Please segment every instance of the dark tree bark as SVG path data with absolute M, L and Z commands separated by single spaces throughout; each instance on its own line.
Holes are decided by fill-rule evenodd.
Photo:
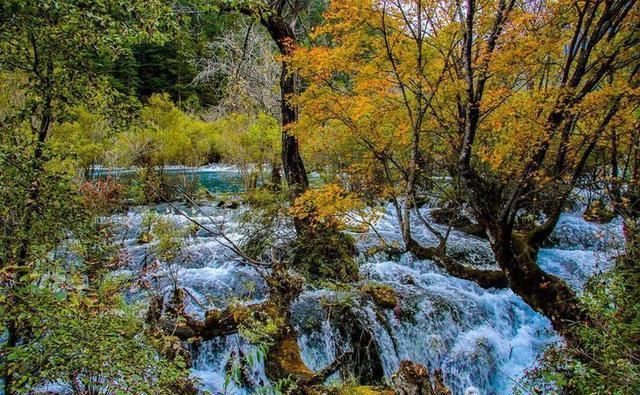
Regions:
M 499 229 L 494 232 L 497 237 L 491 244 L 497 260 L 507 276 L 509 285 L 513 292 L 522 297 L 525 302 L 535 310 L 549 318 L 555 328 L 564 334 L 568 334 L 567 329 L 575 323 L 587 320 L 587 316 L 580 306 L 579 300 L 573 289 L 565 282 L 559 278 L 543 271 L 537 264 L 537 258 L 540 247 L 537 243 L 533 242 L 525 235 L 517 233 L 512 233 L 504 229 Z
M 274 191 L 279 191 L 281 188 L 281 165 L 278 163 L 274 163 L 272 164 L 271 173 L 271 178 L 270 176 L 271 182 L 271 186 Z
M 486 46 L 481 56 L 477 54 L 475 40 L 480 39 L 474 26 L 477 9 L 475 0 L 466 0 L 464 8 L 459 11 L 465 17 L 463 45 L 459 71 L 465 77 L 466 97 L 459 98 L 461 147 L 459 152 L 457 172 L 469 194 L 469 201 L 480 223 L 485 229 L 497 261 L 506 276 L 510 288 L 536 310 L 548 317 L 556 329 L 567 336 L 574 322 L 588 320 L 574 291 L 560 278 L 544 272 L 537 264 L 537 256 L 541 245 L 554 229 L 571 191 L 582 174 L 585 164 L 617 109 L 617 98 L 598 127 L 581 148 L 569 155 L 572 134 L 577 122 L 573 110 L 586 96 L 603 82 L 604 77 L 615 70 L 617 57 L 638 43 L 637 36 L 629 35 L 615 47 L 596 57 L 592 53 L 602 40 L 611 40 L 618 33 L 635 1 L 629 0 L 618 0 L 607 2 L 586 1 L 579 6 L 574 35 L 568 48 L 559 86 L 564 90 L 557 98 L 553 107 L 546 117 L 544 137 L 529 159 L 523 164 L 521 174 L 504 181 L 482 176 L 472 163 L 474 141 L 482 115 L 480 111 L 485 85 L 490 77 L 488 72 L 490 59 L 515 2 L 511 0 L 500 0 L 490 34 L 486 39 Z M 547 188 L 552 197 L 545 213 L 547 218 L 543 224 L 526 231 L 513 228 L 518 210 L 531 208 L 541 188 L 536 183 L 536 175 L 547 170 L 552 178 L 553 189 Z M 552 147 L 557 148 L 556 155 L 551 155 Z
M 281 96 L 282 148 L 282 165 L 287 182 L 292 191 L 294 197 L 308 189 L 308 180 L 305 167 L 299 149 L 299 144 L 297 138 L 289 133 L 290 126 L 298 120 L 298 112 L 297 107 L 290 103 L 290 98 L 298 92 L 297 79 L 297 74 L 289 72 L 286 59 L 282 61 L 282 66 L 280 82 Z M 295 47 L 297 41 L 293 31 L 289 24 L 278 14 L 270 13 L 261 17 L 261 22 L 276 43 L 281 54 L 285 57 L 290 56 Z
M 412 238 L 405 242 L 407 250 L 419 259 L 428 259 L 433 261 L 446 270 L 448 274 L 463 279 L 475 282 L 483 288 L 504 288 L 509 286 L 508 278 L 502 270 L 484 270 L 465 265 L 454 260 L 447 256 L 444 250 L 437 247 L 424 247 Z
M 266 9 L 261 10 L 250 7 L 235 6 L 222 3 L 221 10 L 227 12 L 237 12 L 252 17 L 259 17 L 260 21 L 276 44 L 280 53 L 283 57 L 280 81 L 281 100 L 282 150 L 282 167 L 288 185 L 292 193 L 292 197 L 296 197 L 307 189 L 309 184 L 304 164 L 300 152 L 298 139 L 289 132 L 290 126 L 298 120 L 298 108 L 290 102 L 290 98 L 298 92 L 298 78 L 296 74 L 289 71 L 287 64 L 286 57 L 291 55 L 297 43 L 295 32 L 283 15 L 286 2 L 280 1 L 267 2 Z

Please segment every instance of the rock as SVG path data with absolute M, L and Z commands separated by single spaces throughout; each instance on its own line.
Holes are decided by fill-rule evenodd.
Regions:
M 151 326 L 155 326 L 161 318 L 164 305 L 164 298 L 160 295 L 156 295 L 150 299 L 149 304 L 145 317 L 145 322 Z
M 428 370 L 423 366 L 414 362 L 405 360 L 401 362 L 399 370 L 392 375 L 392 381 L 397 395 L 435 395 L 432 390 Z
M 428 369 L 422 365 L 414 362 L 405 360 L 401 362 L 399 370 L 392 375 L 392 381 L 397 395 L 452 395 L 451 391 L 444 385 L 442 371 L 438 368 L 434 373 L 434 379 L 435 385 L 432 386 L 429 375 Z
M 240 206 L 240 202 L 232 200 L 233 201 L 229 201 L 221 200 L 216 206 L 219 208 L 231 209 L 235 209 L 239 207 Z
M 137 241 L 138 244 L 145 244 L 150 242 L 151 240 L 152 242 L 153 236 L 148 232 L 142 232 L 138 237 L 136 241 Z
M 306 391 L 306 395 L 395 395 L 393 390 L 383 386 L 373 386 L 359 385 L 355 386 L 346 384 L 340 387 L 331 386 L 323 387 L 325 386 L 315 388 L 311 391 Z
M 411 275 L 405 275 L 402 279 L 402 284 L 409 285 L 416 285 L 415 280 Z
M 458 230 L 467 234 L 475 236 L 484 239 L 488 239 L 488 237 L 483 227 L 479 224 L 472 224 L 474 223 L 458 228 Z
M 480 238 L 487 239 L 488 238 L 484 229 L 480 224 L 474 223 L 468 218 L 462 214 L 460 210 L 455 208 L 438 208 L 431 211 L 431 216 L 436 223 L 448 226 L 450 225 L 454 228 L 460 231 Z
M 465 390 L 464 395 L 481 395 L 479 390 L 475 387 L 470 387 Z
M 381 385 L 385 380 L 384 370 L 381 357 L 375 339 L 375 333 L 372 332 L 370 327 L 361 319 L 359 319 L 355 311 L 360 308 L 359 304 L 352 307 L 337 308 L 332 315 L 332 324 L 337 328 L 340 338 L 348 340 L 351 346 L 352 357 L 348 364 L 345 364 L 343 371 L 349 372 L 351 376 L 361 385 Z
M 452 392 L 445 386 L 444 381 L 443 374 L 441 369 L 436 369 L 434 372 L 434 381 L 435 383 L 433 387 L 433 392 L 437 395 L 452 395 Z
M 472 223 L 471 220 L 466 217 L 461 213 L 460 209 L 454 208 L 436 208 L 431 211 L 431 216 L 435 222 L 444 225 L 450 225 L 456 228 L 462 228 L 473 224 Z
M 387 285 L 379 284 L 365 284 L 361 289 L 361 291 L 368 295 L 370 295 L 375 303 L 379 306 L 383 308 L 395 308 L 398 303 L 398 299 L 396 294 L 393 288 Z
M 305 364 L 301 359 L 300 352 L 296 338 L 292 336 L 286 336 L 281 339 L 270 349 L 265 362 L 265 369 L 268 377 L 275 379 L 279 378 L 290 377 L 297 381 L 306 381 L 311 379 L 314 374 Z

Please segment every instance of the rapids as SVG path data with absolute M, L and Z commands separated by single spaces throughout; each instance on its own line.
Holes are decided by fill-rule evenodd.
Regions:
M 327 365 L 340 353 L 353 347 L 348 335 L 336 329 L 336 317 L 332 315 L 331 306 L 342 305 L 347 307 L 355 320 L 372 334 L 373 346 L 380 360 L 376 364 L 387 378 L 397 369 L 401 360 L 410 359 L 433 369 L 442 369 L 445 382 L 455 394 L 510 394 L 525 370 L 531 367 L 546 346 L 561 340 L 551 329 L 549 321 L 534 311 L 509 290 L 482 289 L 474 283 L 447 275 L 428 261 L 416 260 L 406 254 L 394 259 L 379 254 L 367 257 L 362 253 L 359 259 L 363 281 L 372 281 L 391 286 L 399 297 L 399 305 L 394 309 L 383 309 L 358 297 L 354 292 L 307 288 L 292 306 L 292 316 L 304 362 L 315 371 Z M 213 238 L 199 231 L 172 266 L 154 277 L 155 285 L 169 293 L 174 280 L 186 288 L 190 296 L 187 311 L 200 317 L 209 308 L 222 308 L 232 302 L 255 303 L 268 297 L 267 286 L 255 270 L 237 260 L 232 253 Z M 579 290 L 590 276 L 608 268 L 621 239 L 621 224 L 619 219 L 603 226 L 585 222 L 579 212 L 566 212 L 562 217 L 554 233 L 539 256 L 539 264 L 546 270 L 563 278 Z M 194 361 L 192 372 L 202 388 L 214 394 L 249 394 L 268 384 L 260 351 L 235 334 L 203 343 L 193 349 Z M 464 256 L 467 262 L 488 267 L 495 265 L 487 241 L 454 230 L 449 240 L 449 250 L 457 256 Z M 118 218 L 133 267 L 153 258 L 148 255 L 148 245 L 137 242 L 142 229 L 143 208 L 137 208 Z M 180 205 L 200 222 L 213 226 L 223 225 L 232 239 L 239 240 L 241 236 L 236 231 L 238 211 L 208 205 L 196 211 Z M 398 222 L 388 207 L 376 223 L 376 229 L 388 241 L 399 240 Z M 226 376 L 231 365 L 239 366 L 241 355 L 253 361 L 243 371 L 243 385 L 237 385 Z M 188 225 L 188 221 L 166 204 L 152 208 L 161 215 L 180 224 Z M 378 242 L 374 232 L 355 235 L 361 252 Z M 416 237 L 426 245 L 437 241 L 416 221 Z M 422 212 L 428 219 L 431 208 L 425 207 Z M 339 380 L 336 373 L 329 381 Z

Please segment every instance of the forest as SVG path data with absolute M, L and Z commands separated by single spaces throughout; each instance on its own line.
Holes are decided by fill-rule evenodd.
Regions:
M 631 0 L 0 0 L 0 393 L 55 395 L 242 395 L 246 394 L 375 395 L 640 394 L 640 3 Z

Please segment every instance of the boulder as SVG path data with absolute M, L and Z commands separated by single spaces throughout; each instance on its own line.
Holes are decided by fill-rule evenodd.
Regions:
M 488 237 L 483 227 L 479 224 L 473 224 L 473 223 L 466 226 L 459 228 L 458 229 L 458 230 L 467 234 L 481 238 L 486 240 Z
M 433 395 L 428 370 L 424 366 L 411 361 L 406 360 L 401 362 L 400 367 L 397 372 L 392 375 L 392 381 L 397 395 Z
M 422 365 L 414 362 L 405 360 L 401 362 L 400 367 L 397 372 L 392 375 L 392 381 L 394 385 L 396 395 L 451 395 L 451 391 L 444 385 L 441 369 L 434 372 L 434 378 L 435 386 L 431 383 L 428 369 Z
M 231 201 L 227 201 L 221 200 L 217 205 L 218 208 L 233 209 L 235 209 L 239 207 L 240 206 L 240 202 L 232 200 Z
M 379 284 L 365 284 L 361 289 L 364 293 L 372 297 L 373 301 L 379 306 L 383 308 L 395 308 L 398 303 L 398 299 L 396 294 L 393 288 L 387 285 Z
M 435 222 L 444 225 L 449 225 L 449 224 L 455 228 L 462 228 L 468 226 L 472 224 L 471 220 L 462 214 L 461 210 L 458 208 L 436 208 L 431 211 L 431 216 Z

